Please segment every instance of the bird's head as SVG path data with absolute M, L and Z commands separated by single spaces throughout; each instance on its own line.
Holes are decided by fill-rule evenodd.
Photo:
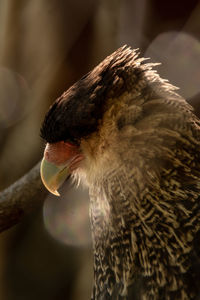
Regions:
M 135 139 L 131 141 L 132 148 L 134 141 L 137 141 L 137 152 L 141 150 L 142 140 L 146 150 L 146 140 L 154 145 L 155 138 L 154 134 L 156 130 L 150 131 L 149 129 L 157 126 L 161 123 L 170 124 L 168 111 L 172 116 L 173 107 L 165 105 L 163 107 L 163 101 L 157 100 L 165 97 L 168 92 L 169 99 L 175 97 L 174 87 L 170 85 L 160 78 L 158 74 L 152 69 L 152 64 L 147 64 L 143 58 L 138 58 L 138 52 L 126 46 L 123 46 L 109 56 L 90 72 L 80 79 L 59 98 L 54 103 L 50 108 L 45 117 L 41 130 L 41 136 L 47 142 L 41 166 L 41 176 L 44 184 L 50 192 L 59 195 L 57 190 L 68 176 L 82 166 L 88 154 L 92 155 L 98 153 L 98 161 L 102 154 L 103 149 L 108 148 L 108 145 L 112 144 L 114 140 L 114 135 L 119 137 L 114 141 L 118 148 L 122 148 L 123 138 L 125 142 L 127 155 L 129 150 L 129 146 L 126 142 L 130 134 L 137 132 Z M 111 163 L 112 157 L 111 153 L 109 158 L 101 164 L 105 169 Z M 87 142 L 91 151 L 85 151 Z M 97 146 L 101 139 L 101 146 Z M 114 126 L 116 131 L 113 130 Z
M 134 60 L 138 55 L 135 51 L 126 46 L 120 48 L 109 56 L 90 72 L 83 77 L 64 93 L 61 97 L 56 100 L 47 113 L 41 128 L 41 137 L 47 142 L 41 166 L 41 177 L 44 184 L 49 191 L 55 195 L 59 195 L 57 190 L 68 176 L 79 167 L 84 159 L 84 154 L 81 147 L 82 143 L 90 137 L 93 133 L 98 131 L 102 118 L 107 108 L 106 107 L 108 100 L 119 96 L 128 90 L 128 80 L 127 76 L 129 68 L 131 71 Z

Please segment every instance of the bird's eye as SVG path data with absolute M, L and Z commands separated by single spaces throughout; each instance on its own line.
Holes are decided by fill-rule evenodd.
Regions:
M 78 139 L 72 138 L 71 137 L 63 141 L 66 143 L 68 143 L 72 145 L 72 146 L 76 146 L 80 145 L 80 143 Z

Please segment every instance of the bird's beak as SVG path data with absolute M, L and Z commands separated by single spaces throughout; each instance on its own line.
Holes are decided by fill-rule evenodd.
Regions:
M 41 163 L 40 172 L 42 181 L 44 185 L 49 191 L 50 192 L 55 195 L 60 196 L 60 195 L 57 190 L 59 189 L 66 179 L 70 174 L 69 170 L 69 166 L 70 165 L 66 164 L 63 166 L 57 166 L 54 164 L 48 161 L 44 158 L 43 158 Z

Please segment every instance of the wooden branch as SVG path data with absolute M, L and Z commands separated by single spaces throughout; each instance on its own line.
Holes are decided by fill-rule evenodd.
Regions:
M 13 184 L 6 189 L 0 192 L 0 232 L 10 228 L 21 221 L 24 216 L 33 211 L 40 206 L 41 206 L 48 192 L 44 187 L 41 181 L 40 176 L 40 162 L 25 175 Z

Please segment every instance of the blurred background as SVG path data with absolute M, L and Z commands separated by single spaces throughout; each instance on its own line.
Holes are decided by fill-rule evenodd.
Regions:
M 180 93 L 194 106 L 196 113 L 200 114 L 199 103 L 200 95 L 200 3 L 196 0 L 171 0 L 165 1 L 151 0 L 23 0 L 0 0 L 0 189 L 4 189 L 25 173 L 37 162 L 41 159 L 45 144 L 39 137 L 40 125 L 49 106 L 61 93 L 113 51 L 124 44 L 128 44 L 133 48 L 139 48 L 142 56 L 151 57 L 151 61 L 163 63 L 157 69 L 161 76 L 180 88 Z M 48 195 L 41 209 L 26 218 L 18 225 L 0 235 L 0 300 L 86 300 L 90 298 L 92 283 L 92 255 L 88 211 L 88 192 L 80 188 L 76 190 L 69 181 L 63 188 L 61 199 Z

